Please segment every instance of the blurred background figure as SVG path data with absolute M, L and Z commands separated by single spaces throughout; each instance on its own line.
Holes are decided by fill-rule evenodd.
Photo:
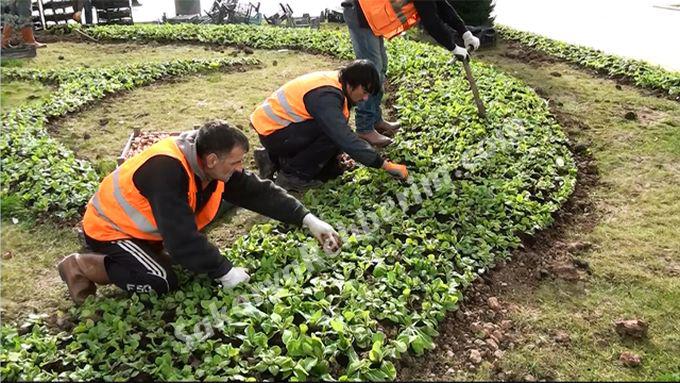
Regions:
M 21 36 L 22 43 L 37 48 L 45 47 L 46 45 L 36 41 L 33 33 L 32 20 L 32 8 L 31 0 L 1 0 L 2 10 L 2 23 L 3 27 L 2 36 L 2 49 L 8 48 L 14 31 L 18 30 Z

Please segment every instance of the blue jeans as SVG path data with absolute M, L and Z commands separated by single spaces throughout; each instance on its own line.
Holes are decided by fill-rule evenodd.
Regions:
M 380 75 L 381 83 L 385 80 L 388 64 L 386 51 L 383 38 L 375 36 L 370 28 L 364 28 L 360 27 L 357 14 L 357 9 L 353 7 L 347 7 L 343 9 L 344 20 L 348 27 L 353 48 L 355 54 L 358 59 L 367 59 L 374 63 Z M 367 101 L 358 103 L 355 116 L 356 131 L 361 133 L 373 131 L 376 123 L 382 121 L 381 102 L 383 95 L 382 89 L 377 94 L 369 96 Z

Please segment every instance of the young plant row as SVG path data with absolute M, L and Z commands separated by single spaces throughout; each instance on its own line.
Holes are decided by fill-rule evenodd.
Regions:
M 670 71 L 644 61 L 632 59 L 627 59 L 614 55 L 603 53 L 602 51 L 582 46 L 573 45 L 528 32 L 516 30 L 506 26 L 497 25 L 496 28 L 503 38 L 517 41 L 531 48 L 547 54 L 590 69 L 617 79 L 627 79 L 637 86 L 660 91 L 676 100 L 680 100 L 680 72 Z
M 259 380 L 390 380 L 396 377 L 395 361 L 407 352 L 419 355 L 433 348 L 438 324 L 448 311 L 455 310 L 466 286 L 501 258 L 506 258 L 520 243 L 519 235 L 532 233 L 550 223 L 552 215 L 574 190 L 576 169 L 564 135 L 548 111 L 546 103 L 524 84 L 486 65 L 474 63 L 472 68 L 488 111 L 488 119 L 479 119 L 461 67 L 449 62 L 450 55 L 442 49 L 412 41 L 398 39 L 388 45 L 390 79 L 396 87 L 394 108 L 404 126 L 386 155 L 409 165 L 412 177 L 408 183 L 398 183 L 379 171 L 361 167 L 303 196 L 310 209 L 340 230 L 346 242 L 338 255 L 324 255 L 306 231 L 274 222 L 257 225 L 224 252 L 235 264 L 251 270 L 251 281 L 230 291 L 222 291 L 213 281 L 178 270 L 182 290 L 164 296 L 134 295 L 129 299 L 100 297 L 71 312 L 74 322 L 69 330 L 55 331 L 39 320 L 25 328 L 3 327 L 0 333 L 2 376 L 7 379 L 72 380 L 151 378 L 158 380 L 238 379 Z M 98 38 L 243 44 L 271 49 L 292 48 L 352 58 L 347 34 L 339 32 L 235 26 L 165 26 L 97 27 L 88 31 Z
M 88 104 L 112 94 L 146 85 L 166 78 L 184 76 L 202 71 L 230 69 L 258 64 L 257 60 L 244 58 L 238 59 L 203 60 L 186 60 L 155 64 L 141 64 L 102 69 L 77 68 L 66 70 L 43 70 L 12 68 L 2 68 L 3 81 L 16 80 L 36 81 L 56 85 L 57 89 L 43 102 L 21 107 L 2 114 L 2 137 L 0 141 L 0 155 L 2 159 L 2 178 L 1 185 L 4 213 L 15 215 L 47 216 L 60 219 L 68 219 L 77 217 L 96 188 L 99 178 L 90 163 L 76 158 L 71 150 L 50 137 L 46 129 L 46 123 L 51 120 L 79 110 Z

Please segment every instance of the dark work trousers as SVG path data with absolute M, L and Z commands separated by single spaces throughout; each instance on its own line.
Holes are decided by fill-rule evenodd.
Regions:
M 104 262 L 107 274 L 111 282 L 122 289 L 129 292 L 149 292 L 154 291 L 160 295 L 177 289 L 178 285 L 177 277 L 168 261 L 159 255 L 163 248 L 162 243 L 135 239 L 127 239 L 103 242 L 93 239 L 85 234 L 85 240 L 91 250 L 98 253 L 105 254 Z
M 294 123 L 267 136 L 259 135 L 260 141 L 269 154 L 271 160 L 279 166 L 281 170 L 305 180 L 318 179 L 324 181 L 338 176 L 341 172 L 338 164 L 337 157 L 341 152 L 339 147 L 321 129 L 314 120 L 308 120 L 298 123 Z

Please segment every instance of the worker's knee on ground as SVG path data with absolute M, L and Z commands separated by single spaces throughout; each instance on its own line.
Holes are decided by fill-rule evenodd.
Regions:
M 110 278 L 113 283 L 120 288 L 128 292 L 147 293 L 154 291 L 158 294 L 164 294 L 177 289 L 179 284 L 177 276 L 171 267 L 162 267 L 162 269 L 156 269 L 152 272 L 148 270 L 131 268 L 117 262 L 110 262 L 107 266 L 107 271 Z
M 164 276 L 160 276 L 154 275 L 149 274 L 148 284 L 151 288 L 155 292 L 160 295 L 173 291 L 177 289 L 179 284 L 177 276 L 171 268 L 166 268 Z

